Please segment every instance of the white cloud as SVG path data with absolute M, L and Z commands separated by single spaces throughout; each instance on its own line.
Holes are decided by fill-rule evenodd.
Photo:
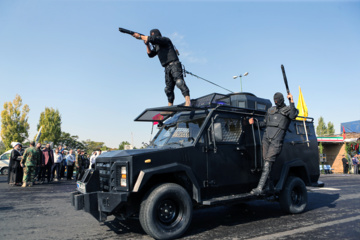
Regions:
M 206 64 L 207 62 L 207 58 L 203 57 L 199 57 L 197 56 L 198 54 L 192 51 L 190 46 L 189 45 L 186 41 L 184 36 L 176 32 L 170 35 L 170 38 L 175 46 L 178 50 L 179 51 L 181 60 L 184 61 L 191 63 Z

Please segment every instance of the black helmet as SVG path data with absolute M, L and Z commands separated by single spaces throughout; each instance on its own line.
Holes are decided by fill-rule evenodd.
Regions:
M 154 36 L 160 36 L 161 37 L 162 36 L 160 31 L 157 29 L 153 29 L 150 31 L 150 35 L 152 35 L 152 32 Z

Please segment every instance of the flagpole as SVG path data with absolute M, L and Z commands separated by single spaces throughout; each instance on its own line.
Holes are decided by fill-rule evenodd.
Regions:
M 307 130 L 304 116 L 303 119 L 304 128 L 306 135 L 306 139 L 307 145 L 309 148 L 309 143 Z M 301 106 L 303 110 L 305 110 L 303 104 L 303 98 L 300 86 L 299 85 L 299 90 L 301 94 L 302 99 L 301 100 Z
M 309 143 L 307 130 L 305 122 L 305 118 L 303 118 L 304 128 L 306 135 L 306 139 L 307 145 L 309 148 Z

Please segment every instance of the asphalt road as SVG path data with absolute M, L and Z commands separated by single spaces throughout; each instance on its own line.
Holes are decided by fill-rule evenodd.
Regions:
M 309 189 L 309 200 L 307 209 L 304 213 L 296 215 L 287 215 L 281 211 L 278 202 L 255 201 L 231 206 L 224 206 L 202 209 L 194 211 L 193 221 L 183 239 L 265 239 L 360 239 L 360 175 L 337 175 L 322 175 L 320 179 L 326 184 L 324 189 Z M 0 176 L 0 239 L 24 239 L 28 240 L 35 239 L 124 239 L 152 239 L 143 232 L 138 221 L 134 220 L 123 222 L 111 217 L 104 223 L 100 223 L 87 213 L 83 211 L 75 211 L 70 203 L 69 193 L 75 190 L 75 182 L 64 181 L 41 185 L 37 185 L 30 188 L 12 187 L 7 185 L 5 176 Z

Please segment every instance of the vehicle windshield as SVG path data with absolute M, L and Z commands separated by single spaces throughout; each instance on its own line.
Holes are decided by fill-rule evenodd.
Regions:
M 171 118 L 164 122 L 164 127 L 160 131 L 155 137 L 152 142 L 151 147 L 160 147 L 168 145 L 181 146 L 188 146 L 193 144 L 199 133 L 201 127 L 205 119 L 206 114 L 202 112 L 202 113 L 198 114 L 190 113 L 180 113 L 176 114 Z

